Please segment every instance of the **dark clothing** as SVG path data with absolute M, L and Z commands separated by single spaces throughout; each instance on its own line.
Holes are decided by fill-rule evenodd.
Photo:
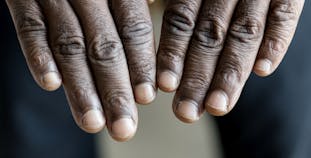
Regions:
M 295 38 L 284 61 L 274 75 L 264 79 L 252 76 L 248 82 L 240 100 L 233 112 L 224 117 L 216 118 L 220 131 L 226 157 L 231 158 L 311 158 L 311 95 L 309 91 L 311 87 L 311 39 L 311 1 L 308 0 Z M 0 30 L 0 64 L 1 71 L 0 122 L 0 158 L 91 158 L 95 156 L 93 136 L 84 133 L 75 125 L 62 90 L 51 93 L 41 90 L 35 83 L 30 75 L 18 44 L 12 23 L 3 0 L 0 4 L 1 19 Z
M 248 82 L 240 100 L 235 108 L 229 115 L 222 117 L 216 119 L 219 125 L 222 141 L 227 158 L 311 158 L 311 92 L 310 94 L 311 85 L 311 1 L 307 0 L 295 38 L 283 62 L 277 71 L 272 76 L 263 79 L 253 75 Z
M 90 158 L 95 157 L 95 150 L 93 136 L 81 131 L 75 124 L 72 118 L 69 107 L 67 104 L 65 96 L 62 90 L 51 93 L 41 90 L 35 83 L 30 74 L 19 46 L 11 19 L 4 0 L 0 0 L 0 52 L 1 56 L 0 61 L 1 75 L 0 118 L 0 158 Z

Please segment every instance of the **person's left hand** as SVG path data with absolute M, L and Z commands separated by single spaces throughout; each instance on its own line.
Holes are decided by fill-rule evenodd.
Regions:
M 170 0 L 164 15 L 160 45 L 158 56 L 157 82 L 160 89 L 167 92 L 172 92 L 177 90 L 173 104 L 173 108 L 175 113 L 178 118 L 185 122 L 192 122 L 198 120 L 205 108 L 211 114 L 219 116 L 228 113 L 236 103 L 240 95 L 244 85 L 252 70 L 260 76 L 266 76 L 270 74 L 277 68 L 285 54 L 294 34 L 304 4 L 304 0 L 229 0 L 225 1 L 217 0 Z

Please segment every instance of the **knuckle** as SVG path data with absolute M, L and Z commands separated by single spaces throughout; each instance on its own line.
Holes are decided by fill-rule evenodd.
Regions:
M 15 18 L 17 20 L 15 20 L 17 28 L 17 33 L 21 36 L 27 36 L 31 33 L 34 37 L 36 35 L 40 36 L 45 35 L 46 29 L 44 22 L 42 19 L 43 18 L 35 18 L 39 16 L 35 16 L 33 15 L 37 13 L 32 12 L 34 11 L 26 10 L 23 12 L 20 10 L 19 10 L 14 13 L 16 13 Z
M 191 35 L 195 26 L 196 12 L 194 8 L 190 5 L 183 2 L 184 3 L 180 3 L 172 5 L 171 7 L 166 10 L 164 15 L 163 19 L 166 25 L 166 31 L 168 31 L 173 34 L 180 34 L 182 33 L 189 36 L 190 35 Z
M 231 36 L 232 37 L 244 43 L 253 42 L 251 41 L 256 40 L 260 39 L 263 34 L 264 28 L 264 26 L 263 21 L 256 17 L 252 16 L 248 16 L 246 17 L 240 17 L 233 22 L 231 26 L 231 28 L 229 32 Z
M 36 3 L 28 3 L 23 1 L 13 0 L 6 0 L 6 2 L 10 8 L 11 14 L 13 17 L 13 19 L 17 29 L 17 33 L 20 35 L 23 35 L 33 31 L 38 31 L 45 30 L 45 25 L 43 20 L 44 18 L 41 12 L 37 11 L 40 10 Z
M 185 50 L 181 48 L 173 48 L 173 46 L 167 46 L 164 48 L 160 48 L 160 53 L 158 55 L 159 59 L 163 59 L 170 62 L 179 62 L 183 61 L 183 60 L 185 57 L 186 52 L 182 50 Z
M 300 14 L 299 7 L 300 9 L 299 4 L 300 3 L 302 2 L 294 1 L 279 1 L 281 0 L 275 1 L 275 3 L 273 6 L 272 4 L 270 16 L 272 22 L 282 22 L 282 21 L 286 22 L 287 25 L 289 21 L 296 21 L 299 17 L 299 12 Z
M 160 50 L 158 54 L 157 55 L 157 67 L 160 69 L 165 70 L 163 69 L 168 69 L 171 71 L 172 71 L 177 74 L 181 74 L 182 72 L 183 64 L 185 57 L 185 52 L 181 51 L 178 49 L 168 49 L 164 48 L 166 49 L 158 49 Z
M 75 88 L 75 90 L 73 90 L 72 95 L 74 98 L 87 98 L 88 96 L 88 94 L 87 89 L 81 88 L 82 87 L 78 88 Z
M 96 63 L 100 63 L 102 64 L 106 62 L 117 62 L 121 60 L 121 57 L 123 57 L 123 47 L 120 41 L 116 40 L 98 39 L 94 39 L 90 44 L 89 56 L 90 60 Z
M 203 89 L 205 90 L 210 84 L 211 79 L 212 75 L 210 73 L 206 73 L 199 70 L 201 69 L 194 69 L 190 71 L 186 71 L 185 70 L 183 79 L 184 78 L 182 82 L 183 88 L 190 90 L 193 90 L 198 91 Z M 204 94 L 201 95 L 205 95 L 205 93 L 206 92 L 203 92 Z
M 188 48 L 189 43 L 186 41 L 185 41 L 178 39 L 161 39 L 160 41 L 158 57 L 161 59 L 166 59 L 173 62 L 179 62 L 185 58 L 186 52 Z
M 71 98 L 70 101 L 72 103 L 72 107 L 75 108 L 75 111 L 83 113 L 89 110 L 90 106 L 99 106 L 97 105 L 90 105 L 90 100 L 94 95 L 95 94 L 90 85 L 85 85 L 81 86 L 73 85 L 70 90 L 67 90 L 67 93 L 70 97 Z M 69 83 L 64 83 L 65 85 Z
M 153 30 L 152 23 L 149 21 L 144 20 L 140 20 L 132 19 L 134 20 L 129 20 L 122 28 L 122 36 L 126 44 L 127 43 L 137 45 L 138 45 L 150 42 L 152 39 L 152 34 Z
M 218 50 L 222 49 L 224 42 L 226 31 L 226 30 L 222 24 L 223 24 L 222 20 L 216 16 L 211 19 L 201 21 L 198 27 L 194 33 L 194 39 L 196 43 L 198 48 L 196 49 L 202 50 L 209 49 Z
M 279 39 L 274 38 L 270 37 L 272 38 L 268 38 L 264 39 L 263 44 L 264 47 L 262 48 L 265 50 L 260 50 L 267 55 L 271 57 L 279 57 L 281 55 L 285 55 L 283 54 L 287 51 L 286 50 L 288 43 L 287 45 L 284 39 L 283 41 L 280 37 Z
M 46 47 L 42 48 L 34 48 L 30 50 L 29 54 L 29 58 L 28 60 L 33 67 L 41 67 L 47 64 L 52 61 L 52 60 L 49 54 L 48 53 L 50 52 L 48 48 Z
M 128 60 L 128 65 L 131 75 L 132 82 L 138 82 L 132 84 L 136 84 L 143 81 L 151 81 L 153 80 L 149 77 L 152 77 L 155 72 L 155 57 L 153 56 L 143 56 L 135 58 L 135 60 Z
M 53 45 L 53 52 L 57 54 L 55 55 L 59 55 L 65 57 L 75 55 L 81 55 L 85 54 L 85 48 L 84 39 L 83 37 L 75 36 L 68 36 L 62 37 L 62 36 L 58 38 L 57 39 Z
M 130 99 L 128 94 L 125 94 L 125 92 L 115 91 L 109 91 L 111 92 L 107 92 L 104 96 L 103 103 L 105 106 L 106 110 L 108 114 L 108 117 L 114 120 L 121 116 L 132 116 L 132 113 L 129 106 L 127 105 L 130 103 Z
M 223 65 L 222 68 L 219 73 L 220 76 L 219 76 L 225 83 L 226 84 L 232 86 L 238 83 L 238 84 L 243 82 L 243 78 L 245 70 L 244 71 L 245 66 L 243 65 L 242 64 L 244 60 L 240 56 L 236 55 L 238 56 L 228 56 L 226 61 L 225 61 L 221 64 Z M 247 65 L 246 63 L 245 65 Z

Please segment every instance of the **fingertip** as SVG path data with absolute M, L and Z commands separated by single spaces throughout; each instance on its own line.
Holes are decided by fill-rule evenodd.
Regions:
M 153 3 L 154 3 L 155 0 L 147 0 L 149 5 Z
M 98 110 L 90 110 L 83 115 L 82 120 L 82 124 L 81 128 L 85 131 L 89 133 L 97 133 L 101 131 L 104 128 L 105 124 L 105 120 L 102 112 Z
M 136 130 L 136 126 L 134 124 L 133 120 L 129 118 L 122 118 L 118 120 L 114 122 L 113 122 L 111 130 L 111 135 L 116 141 L 123 142 L 127 141 L 132 138 L 135 134 Z
M 155 89 L 151 84 L 147 83 L 143 83 L 141 84 L 140 84 L 136 86 L 135 87 L 134 91 L 135 97 L 137 103 L 142 104 L 144 105 L 149 104 L 155 99 L 156 95 Z
M 178 80 L 176 76 L 173 72 L 165 71 L 161 73 L 160 73 L 158 77 L 158 85 L 161 90 L 165 92 L 172 92 L 176 91 L 176 90 L 178 87 Z
M 254 66 L 254 70 L 253 70 L 257 75 L 261 77 L 265 77 L 269 76 L 272 72 L 272 62 L 268 59 L 261 59 L 257 60 Z
M 45 90 L 50 91 L 52 91 L 56 90 L 61 86 L 62 82 L 60 77 L 58 73 L 54 72 L 49 72 L 43 76 L 42 81 L 42 86 Z
M 227 94 L 222 90 L 214 90 L 216 91 L 212 91 L 208 97 L 205 103 L 205 107 L 208 113 L 215 116 L 222 116 L 228 113 L 228 104 L 229 100 Z
M 187 123 L 193 123 L 199 120 L 199 116 L 198 107 L 193 101 L 189 101 L 185 100 L 186 101 L 182 101 L 177 105 L 175 113 L 176 117 L 182 121 L 182 122 Z

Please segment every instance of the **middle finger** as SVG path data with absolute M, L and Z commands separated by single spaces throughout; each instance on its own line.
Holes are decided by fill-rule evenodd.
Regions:
M 156 86 L 155 82 L 156 66 L 155 49 L 152 23 L 147 2 L 146 0 L 111 0 L 111 10 L 113 14 L 119 33 L 123 43 L 125 52 L 127 59 L 133 90 L 134 88 L 134 95 L 137 103 L 142 104 L 147 104 L 153 101 L 155 97 L 156 93 Z

